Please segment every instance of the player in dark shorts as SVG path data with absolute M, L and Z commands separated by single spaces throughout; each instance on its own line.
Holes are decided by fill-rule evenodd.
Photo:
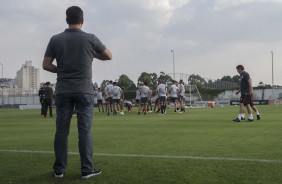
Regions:
M 102 108 L 102 112 L 104 112 L 103 101 L 103 97 L 101 87 L 100 89 L 99 87 L 97 92 L 94 93 L 96 93 L 97 101 L 97 106 L 100 113 Z M 100 108 L 101 106 L 101 110 Z
M 166 104 L 167 106 L 166 102 L 167 103 L 166 99 L 167 95 L 167 87 L 160 79 L 158 82 L 157 93 L 159 97 L 159 102 L 161 111 L 160 115 L 162 115 L 166 114 Z
M 105 97 L 106 107 L 106 111 L 107 115 L 113 114 L 111 113 L 113 112 L 112 105 L 112 94 L 111 96 L 110 92 L 113 86 L 112 83 L 111 79 L 106 86 L 104 90 Z
M 150 99 L 151 95 L 151 91 L 149 87 L 148 88 L 147 83 L 146 80 L 143 85 L 141 85 L 140 89 L 141 103 L 142 107 L 143 105 L 144 110 L 143 111 L 145 116 L 147 113 L 148 99 Z M 139 112 L 138 114 L 140 114 Z
M 135 102 L 138 108 L 138 115 L 140 115 L 141 111 L 141 98 L 140 89 L 140 85 L 138 82 L 136 92 Z
M 183 80 L 181 79 L 179 82 L 179 91 L 178 98 L 180 111 L 179 113 L 185 112 L 184 103 L 185 105 L 185 88 Z
M 260 114 L 257 108 L 254 104 L 253 102 L 253 98 L 251 95 L 250 103 L 250 107 L 255 111 L 253 112 L 256 112 L 257 121 L 258 120 L 262 119 L 261 118 Z M 245 112 L 243 109 L 243 113 L 241 119 L 241 120 L 245 120 Z M 240 88 L 236 93 L 237 96 L 240 92 Z
M 247 109 L 248 113 L 249 117 L 248 116 L 248 121 L 252 122 L 253 120 L 252 110 L 250 105 L 252 101 L 253 93 L 252 81 L 249 74 L 244 70 L 244 66 L 242 65 L 238 65 L 236 68 L 238 73 L 240 74 L 240 90 L 241 94 L 240 101 L 240 108 L 238 117 L 232 121 L 239 122 L 243 119 L 244 119 L 244 105 Z

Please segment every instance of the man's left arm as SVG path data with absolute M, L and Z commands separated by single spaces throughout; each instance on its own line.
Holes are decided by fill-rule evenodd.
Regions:
M 55 73 L 57 73 L 57 66 L 53 64 L 54 58 L 48 57 L 44 57 L 42 65 L 43 69 L 50 72 Z

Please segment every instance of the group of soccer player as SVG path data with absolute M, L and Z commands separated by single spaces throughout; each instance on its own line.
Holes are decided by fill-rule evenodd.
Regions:
M 117 82 L 107 81 L 107 84 L 103 92 L 101 88 L 98 88 L 94 95 L 96 96 L 97 100 L 97 104 L 99 112 L 106 112 L 108 116 L 109 115 L 117 115 L 119 111 L 120 115 L 124 115 L 123 109 L 123 105 L 124 93 L 122 89 L 117 85 Z M 103 102 L 103 98 L 105 102 L 105 104 Z M 105 105 L 105 111 L 104 109 L 104 105 Z
M 137 113 L 138 115 L 143 114 L 145 115 L 154 111 L 162 115 L 166 114 L 167 105 L 170 103 L 174 103 L 174 112 L 182 113 L 185 112 L 185 89 L 183 80 L 180 80 L 179 83 L 174 80 L 169 81 L 171 82 L 166 83 L 160 80 L 159 79 L 156 90 L 153 91 L 148 85 L 147 82 L 139 83 L 137 85 L 136 91 L 135 104 L 138 108 Z M 124 93 L 122 89 L 117 85 L 117 82 L 108 81 L 103 91 L 100 87 L 95 91 L 95 95 L 97 99 L 97 105 L 99 112 L 104 112 L 108 115 L 124 115 L 124 111 L 123 110 L 125 105 L 128 112 L 132 112 L 133 104 L 130 100 L 124 100 Z M 153 98 L 155 103 L 154 109 L 152 106 L 152 102 Z

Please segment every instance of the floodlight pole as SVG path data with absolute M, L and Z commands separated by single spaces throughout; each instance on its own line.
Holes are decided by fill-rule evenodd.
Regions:
M 272 59 L 272 97 L 274 101 L 274 73 L 273 60 L 273 51 L 271 51 Z
M 174 50 L 171 50 L 173 59 L 173 78 L 175 81 L 175 63 L 174 54 Z

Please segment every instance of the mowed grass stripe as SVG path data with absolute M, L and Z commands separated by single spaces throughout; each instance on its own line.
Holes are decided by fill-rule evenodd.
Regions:
M 130 157 L 149 158 L 153 158 L 172 159 L 183 159 L 202 160 L 207 160 L 226 161 L 242 161 L 249 162 L 268 163 L 275 163 L 282 164 L 282 160 L 276 160 L 262 159 L 242 158 L 238 158 L 218 157 L 208 157 L 190 156 L 186 156 L 166 155 L 153 155 L 133 154 L 120 154 L 102 153 L 94 153 L 95 156 L 100 156 L 119 157 Z M 46 154 L 54 154 L 54 152 L 52 151 L 29 150 L 28 150 L 0 150 L 0 152 L 19 153 L 27 153 Z M 79 155 L 79 153 L 77 152 L 68 152 L 68 154 L 73 155 Z

